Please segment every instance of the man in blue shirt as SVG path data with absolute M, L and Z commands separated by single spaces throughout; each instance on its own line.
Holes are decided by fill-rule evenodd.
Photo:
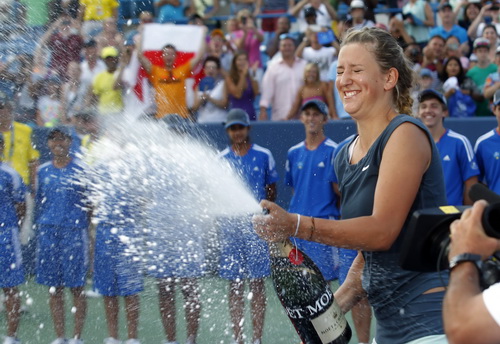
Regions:
M 444 118 L 448 116 L 447 105 L 446 100 L 443 95 L 432 89 L 423 90 L 419 95 L 419 99 L 418 116 L 429 130 L 435 142 L 441 157 L 446 189 L 447 205 L 471 205 L 472 203 L 468 195 L 469 190 L 472 185 L 478 182 L 479 169 L 477 165 L 472 147 L 468 139 L 464 136 L 444 127 Z
M 453 36 L 457 37 L 461 45 L 461 48 L 466 47 L 468 52 L 469 48 L 468 43 L 468 36 L 466 30 L 460 26 L 455 24 L 455 15 L 452 6 L 447 1 L 439 6 L 439 10 L 438 13 L 441 20 L 441 26 L 437 26 L 430 30 L 429 38 L 438 35 L 442 37 L 446 40 L 448 37 Z
M 3 343 L 12 344 L 16 344 L 20 343 L 16 338 L 18 328 L 20 319 L 20 313 L 21 303 L 19 295 L 18 285 L 24 282 L 24 271 L 20 249 L 19 230 L 19 223 L 25 214 L 25 198 L 26 188 L 21 177 L 15 170 L 5 163 L 1 161 L 4 149 L 4 137 L 0 132 L 0 224 L 0 287 L 4 290 L 7 321 L 7 335 Z
M 261 344 L 266 302 L 264 280 L 270 273 L 270 263 L 267 243 L 260 239 L 254 231 L 249 217 L 244 216 L 236 219 L 221 221 L 221 244 L 220 277 L 230 280 L 229 301 L 230 312 L 234 335 L 235 343 L 243 344 L 242 322 L 244 311 L 244 280 L 249 280 L 250 291 L 253 295 L 251 301 L 253 329 L 253 344 Z M 232 109 L 228 114 L 225 126 L 231 145 L 221 152 L 220 156 L 230 161 L 239 172 L 254 195 L 257 201 L 265 199 L 273 201 L 276 197 L 276 183 L 278 176 L 275 167 L 275 161 L 270 151 L 250 141 L 250 122 L 248 114 L 240 109 Z
M 37 283 L 50 287 L 50 307 L 57 338 L 52 344 L 66 343 L 65 335 L 64 288 L 70 288 L 74 300 L 75 314 L 74 332 L 70 342 L 75 344 L 84 343 L 80 340 L 85 319 L 87 305 L 84 290 L 85 282 L 89 261 L 88 257 L 89 247 L 88 229 L 89 225 L 89 210 L 85 200 L 87 196 L 85 187 L 81 181 L 83 176 L 83 167 L 81 162 L 69 154 L 72 140 L 71 132 L 66 127 L 55 127 L 49 133 L 47 142 L 52 155 L 52 160 L 40 166 L 37 174 L 36 207 L 37 205 L 35 222 L 38 230 L 38 247 L 36 277 Z
M 493 191 L 500 194 L 500 90 L 494 94 L 493 111 L 497 119 L 498 126 L 479 137 L 477 140 L 474 148 L 478 165 L 480 172 L 480 180 L 486 184 Z

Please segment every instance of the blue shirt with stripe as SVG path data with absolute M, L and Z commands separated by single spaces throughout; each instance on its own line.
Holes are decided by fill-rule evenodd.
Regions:
M 74 228 L 86 228 L 89 226 L 88 215 L 88 205 L 86 204 L 87 190 L 83 182 L 83 164 L 79 159 L 73 158 L 68 165 L 62 168 L 57 168 L 52 161 L 47 162 L 41 165 L 38 170 L 37 179 L 36 204 L 37 204 L 36 215 L 36 223 L 38 224 L 58 226 Z
M 463 204 L 464 186 L 464 182 L 470 178 L 479 175 L 479 172 L 473 149 L 469 141 L 466 137 L 451 130 L 447 129 L 446 131 L 436 144 L 441 158 L 445 183 L 447 200 L 448 205 L 453 205 L 458 206 Z
M 487 184 L 489 188 L 500 195 L 500 135 L 496 129 L 493 129 L 477 139 L 474 150 L 476 154 L 476 158 L 480 173 L 480 180 Z
M 0 162 L 0 231 L 0 238 L 4 239 L 3 233 L 8 234 L 10 239 L 10 228 L 18 228 L 18 219 L 15 206 L 17 204 L 25 201 L 26 188 L 20 175 L 15 170 L 5 163 Z
M 333 165 L 334 152 L 338 144 L 332 140 L 327 138 L 314 150 L 309 150 L 306 146 L 305 141 L 299 143 L 289 149 L 286 165 L 286 169 L 285 184 L 295 189 L 295 191 L 290 203 L 289 212 L 298 213 L 303 215 L 327 218 L 331 216 L 338 217 L 340 214 L 337 206 L 337 196 L 333 190 L 332 183 L 337 181 Z
M 239 172 L 258 201 L 265 199 L 267 195 L 266 186 L 275 183 L 279 178 L 276 168 L 276 164 L 272 153 L 267 149 L 256 144 L 252 144 L 247 153 L 243 156 L 237 155 L 229 146 L 220 153 L 220 156 L 230 161 Z

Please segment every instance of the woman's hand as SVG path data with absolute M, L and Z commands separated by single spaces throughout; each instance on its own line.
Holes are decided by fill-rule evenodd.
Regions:
M 285 240 L 294 234 L 297 223 L 298 215 L 289 213 L 274 203 L 269 201 L 263 200 L 260 204 L 262 208 L 268 210 L 270 213 L 263 215 L 254 215 L 252 219 L 254 229 L 259 236 L 263 239 L 270 242 L 276 242 Z

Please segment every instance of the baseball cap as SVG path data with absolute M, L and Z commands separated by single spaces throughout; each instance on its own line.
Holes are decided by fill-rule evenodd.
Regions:
M 422 68 L 420 71 L 420 76 L 423 77 L 433 77 L 433 74 L 431 70 L 427 68 Z
M 250 122 L 248 114 L 244 110 L 240 109 L 233 109 L 228 112 L 228 114 L 226 120 L 224 124 L 226 129 L 233 125 L 237 125 L 237 124 L 245 126 L 250 126 Z
M 302 111 L 306 110 L 307 108 L 314 107 L 321 113 L 326 116 L 328 116 L 328 110 L 327 105 L 323 102 L 319 100 L 315 99 L 308 101 L 302 105 L 301 110 Z
M 431 98 L 437 99 L 440 102 L 447 107 L 447 103 L 445 97 L 439 92 L 433 89 L 426 89 L 419 94 L 418 99 L 419 103 L 428 99 Z
M 445 2 L 441 4 L 438 8 L 439 11 L 444 10 L 442 9 L 448 8 L 452 9 L 452 7 L 450 3 L 449 2 Z
M 365 5 L 363 1 L 361 0 L 353 0 L 350 5 L 350 9 L 355 9 L 360 8 L 364 9 L 365 7 Z
M 493 101 L 493 105 L 496 106 L 500 104 L 500 90 L 497 90 L 494 95 Z
M 489 40 L 485 38 L 480 37 L 476 39 L 475 38 L 473 45 L 473 49 L 479 48 L 481 47 L 485 47 L 489 49 L 490 48 L 490 44 Z
M 312 16 L 317 16 L 316 11 L 317 10 L 313 7 L 311 6 L 304 9 L 304 15 L 305 17 Z
M 72 136 L 70 131 L 68 127 L 62 126 L 57 126 L 52 128 L 51 128 L 48 134 L 47 139 L 48 140 L 52 139 L 57 135 L 55 134 L 59 133 L 68 138 L 72 139 Z
M 225 37 L 224 32 L 220 29 L 215 29 L 211 31 L 210 36 L 211 37 L 219 36 L 224 38 Z
M 115 47 L 111 46 L 106 46 L 108 47 L 104 47 L 101 52 L 101 58 L 104 59 L 108 58 L 109 57 L 118 57 L 119 53 L 117 49 Z

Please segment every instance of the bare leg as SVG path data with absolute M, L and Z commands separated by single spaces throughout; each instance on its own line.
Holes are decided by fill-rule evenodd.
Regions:
M 55 287 L 55 291 L 53 293 L 49 291 L 50 296 L 49 301 L 50 308 L 55 330 L 56 336 L 59 338 L 65 338 L 65 329 L 64 294 L 64 287 Z
M 75 315 L 74 330 L 73 338 L 80 339 L 82 333 L 87 311 L 87 302 L 84 290 L 84 287 L 78 287 L 74 288 L 70 288 L 73 295 L 74 306 L 76 309 Z
M 113 338 L 118 339 L 118 322 L 119 302 L 118 297 L 114 296 L 104 296 L 104 301 L 105 311 L 109 336 Z
M 139 294 L 124 296 L 125 302 L 125 306 L 127 321 L 127 330 L 129 339 L 138 339 L 138 326 L 140 307 Z
M 250 281 L 249 286 L 253 296 L 251 300 L 251 310 L 253 326 L 253 342 L 263 339 L 262 338 L 266 306 L 265 284 L 263 279 L 255 279 Z
M 201 307 L 199 289 L 198 283 L 197 279 L 191 278 L 193 279 L 182 279 L 182 291 L 184 296 L 185 304 L 185 310 L 187 325 L 187 336 L 188 340 L 194 341 L 196 337 L 199 326 L 200 315 L 201 311 Z
M 172 278 L 167 281 L 167 279 L 158 280 L 159 296 L 159 305 L 161 318 L 165 333 L 168 341 L 172 342 L 176 340 L 176 319 L 175 296 L 175 283 Z
M 20 320 L 20 311 L 21 303 L 19 295 L 19 291 L 17 287 L 13 287 L 9 288 L 3 288 L 5 296 L 5 303 L 7 315 L 7 320 L 8 324 L 7 329 L 7 337 L 16 337 L 19 324 Z
M 243 281 L 231 281 L 229 291 L 229 305 L 230 313 L 233 329 L 235 339 L 238 344 L 243 344 L 243 336 L 242 326 L 244 307 L 244 300 L 243 295 L 244 289 L 244 285 Z
M 370 337 L 371 318 L 372 316 L 370 304 L 366 298 L 364 298 L 352 308 L 352 316 L 358 339 L 359 343 L 369 343 Z

